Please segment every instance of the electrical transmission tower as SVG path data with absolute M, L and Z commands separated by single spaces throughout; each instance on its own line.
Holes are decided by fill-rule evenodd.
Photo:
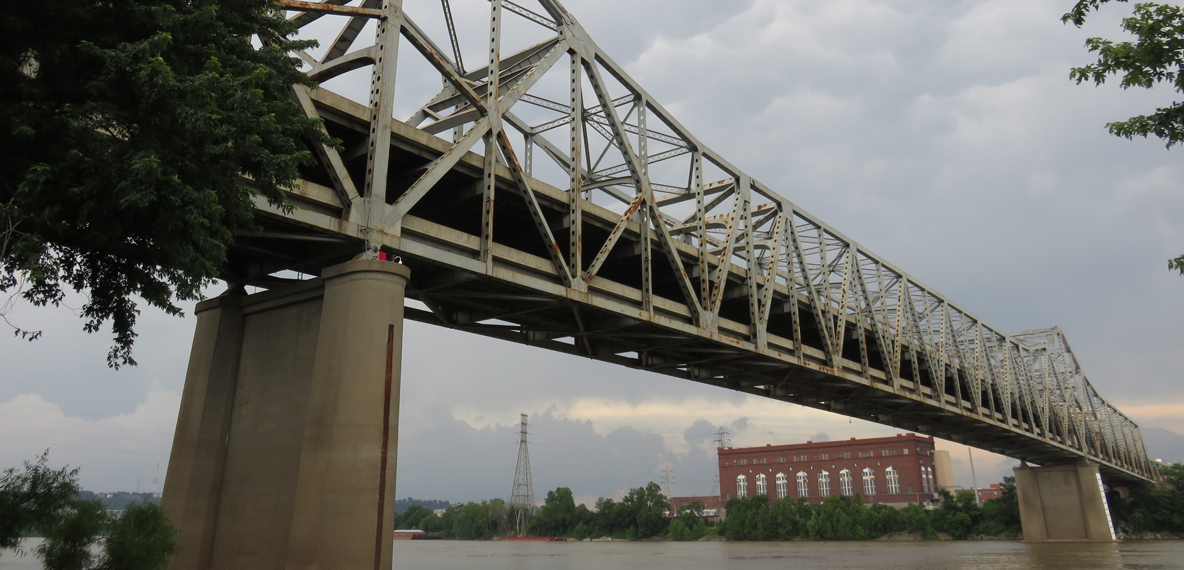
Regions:
M 673 475 L 672 465 L 668 462 L 664 462 L 662 466 L 664 487 L 664 492 L 667 498 L 668 499 L 672 497 L 672 481 L 676 479 Z
M 720 426 L 719 431 L 715 433 L 717 445 L 717 449 L 726 447 L 727 437 L 728 433 L 723 426 Z M 721 494 L 718 464 L 714 476 L 713 494 L 717 495 Z M 717 453 L 717 464 L 718 462 L 718 451 Z
M 535 506 L 530 469 L 527 439 L 528 431 L 528 416 L 524 412 L 521 416 L 520 429 L 520 446 L 510 503 L 510 508 L 515 517 L 513 522 L 516 534 L 521 535 L 525 533 L 527 520 L 533 512 Z

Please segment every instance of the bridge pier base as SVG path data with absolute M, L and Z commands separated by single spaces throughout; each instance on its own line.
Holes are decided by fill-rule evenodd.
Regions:
M 182 552 L 171 561 L 171 570 L 242 569 L 391 569 L 404 290 L 411 272 L 403 265 L 384 261 L 358 260 L 325 269 L 321 278 L 249 296 L 220 297 L 198 304 L 195 334 L 162 501 L 163 508 L 181 532 L 178 538 Z
M 1039 467 L 1022 466 L 1014 469 L 1024 542 L 1113 542 L 1117 540 L 1104 494 L 1098 466 L 1091 462 L 1075 465 Z

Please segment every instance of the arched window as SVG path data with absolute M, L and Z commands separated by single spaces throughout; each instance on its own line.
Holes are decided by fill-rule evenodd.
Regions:
M 931 493 L 928 476 L 927 467 L 921 466 L 921 480 L 923 493 Z
M 932 467 L 927 467 L 927 473 L 930 484 L 930 493 L 937 493 L 938 491 L 936 487 L 935 477 L 934 476 L 934 471 Z
M 823 470 L 818 473 L 818 488 L 820 497 L 830 497 L 830 482 L 829 471 Z
M 886 486 L 888 494 L 900 494 L 899 473 L 894 467 L 890 466 L 885 469 Z
M 842 469 L 839 474 L 840 484 L 840 494 L 847 496 L 854 495 L 851 472 L 847 469 Z
M 737 490 L 737 494 L 738 498 L 747 498 L 747 477 L 744 475 L 739 475 L 736 480 Z
M 808 475 L 803 471 L 799 471 L 796 475 L 798 497 L 809 497 L 808 486 Z
M 765 474 L 761 473 L 756 476 L 756 487 L 757 495 L 762 495 L 767 497 L 767 478 Z
M 778 473 L 775 478 L 777 495 L 779 499 L 787 496 L 788 492 L 788 483 L 786 473 Z
M 876 486 L 874 470 L 869 467 L 863 469 L 862 473 L 863 485 L 863 491 L 864 495 L 876 495 Z

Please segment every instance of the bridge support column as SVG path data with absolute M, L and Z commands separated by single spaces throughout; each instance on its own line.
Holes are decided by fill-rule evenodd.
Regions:
M 180 533 L 181 553 L 172 560 L 171 570 L 242 569 L 390 569 L 392 541 L 404 291 L 410 272 L 404 265 L 383 261 L 357 260 L 326 269 L 320 279 L 249 296 L 221 297 L 197 305 L 197 326 L 161 504 Z
M 1112 542 L 1116 540 L 1098 466 L 1092 462 L 1075 465 L 1040 467 L 1021 466 L 1014 469 L 1024 542 Z

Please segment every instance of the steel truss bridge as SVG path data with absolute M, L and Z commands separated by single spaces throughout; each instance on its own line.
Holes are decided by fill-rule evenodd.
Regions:
M 1059 327 L 1012 334 L 1001 332 L 774 192 L 698 140 L 598 45 L 558 1 L 460 0 L 279 0 L 306 36 L 322 40 L 318 53 L 300 53 L 309 76 L 328 85 L 318 90 L 294 89 L 293 97 L 341 143 L 337 148 L 309 143 L 320 160 L 289 193 L 292 209 L 257 201 L 259 232 L 239 235 L 224 276 L 232 285 L 279 286 L 290 281 L 285 270 L 309 274 L 358 256 L 397 255 L 413 270 L 406 315 L 415 320 L 692 380 L 954 440 L 1040 465 L 1094 461 L 1112 482 L 1158 479 L 1135 423 L 1103 399 L 1090 384 Z M 339 85 L 356 90 L 364 105 L 334 92 Z

